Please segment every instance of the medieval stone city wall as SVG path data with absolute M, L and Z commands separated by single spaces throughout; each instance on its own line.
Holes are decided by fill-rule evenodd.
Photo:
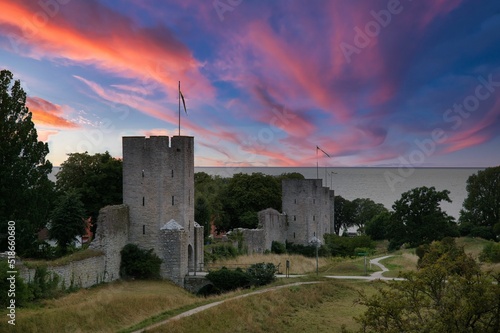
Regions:
M 47 266 L 48 271 L 59 276 L 61 286 L 88 287 L 103 282 L 109 282 L 120 278 L 121 251 L 126 244 L 133 243 L 146 250 L 152 249 L 163 261 L 160 268 L 160 273 L 163 278 L 167 278 L 184 287 L 184 280 L 189 271 L 199 270 L 203 269 L 204 255 L 204 228 L 194 222 L 194 138 L 183 136 L 170 137 L 162 136 L 153 136 L 149 138 L 141 137 L 123 137 L 123 205 L 109 206 L 100 210 L 95 238 L 89 248 L 96 251 L 97 256 L 59 266 Z M 23 279 L 28 282 L 32 281 L 36 270 L 20 265 L 19 270 Z
M 104 256 L 100 254 L 100 256 L 93 257 L 78 261 L 71 262 L 66 265 L 60 266 L 47 266 L 47 272 L 51 274 L 57 274 L 59 277 L 59 287 L 69 288 L 70 287 L 77 287 L 86 288 L 103 282 L 107 282 L 111 281 L 105 271 Z M 18 267 L 17 267 L 21 277 L 26 283 L 32 282 L 35 276 L 36 269 L 32 268 L 28 268 L 21 263 Z
M 120 251 L 128 243 L 128 207 L 124 205 L 117 205 L 104 207 L 100 210 L 96 235 L 89 248 L 100 254 L 86 259 L 71 262 L 65 265 L 55 266 L 47 266 L 47 271 L 52 274 L 57 274 L 59 277 L 59 286 L 65 288 L 74 287 L 87 288 L 103 282 L 110 282 L 120 278 L 120 268 L 121 256 Z M 28 268 L 21 263 L 18 268 L 21 276 L 25 282 L 32 282 L 34 278 L 36 269 L 32 268 Z

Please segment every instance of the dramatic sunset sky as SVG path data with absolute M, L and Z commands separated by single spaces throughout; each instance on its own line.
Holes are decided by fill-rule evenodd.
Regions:
M 317 1 L 265 0 L 100 0 L 2 0 L 0 4 L 0 69 L 8 69 L 20 80 L 28 95 L 28 104 L 41 139 L 49 143 L 49 160 L 59 166 L 70 152 L 108 152 L 121 158 L 121 137 L 127 135 L 177 135 L 179 80 L 186 102 L 188 115 L 181 111 L 181 134 L 195 136 L 195 165 L 200 166 L 316 166 L 316 146 L 321 147 L 331 158 L 319 151 L 321 166 L 429 166 L 484 167 L 500 165 L 500 0 L 334 0 Z

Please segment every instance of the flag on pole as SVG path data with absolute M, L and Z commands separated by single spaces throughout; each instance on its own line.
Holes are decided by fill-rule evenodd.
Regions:
M 323 152 L 327 157 L 331 158 L 331 156 L 318 146 L 316 147 L 318 152 L 318 150 L 319 150 Z
M 185 112 L 187 115 L 187 111 L 184 97 L 181 91 L 179 90 L 180 97 L 181 97 Z

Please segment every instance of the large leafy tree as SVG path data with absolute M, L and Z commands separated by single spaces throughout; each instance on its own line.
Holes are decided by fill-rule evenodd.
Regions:
M 223 208 L 227 215 L 226 224 L 218 226 L 224 230 L 228 230 L 239 227 L 248 228 L 256 228 L 258 223 L 257 212 L 267 208 L 273 208 L 281 211 L 281 186 L 276 177 L 259 173 L 248 174 L 240 173 L 234 175 L 229 181 L 226 188 L 221 192 L 221 199 Z
M 404 332 L 411 333 L 418 333 L 422 332 L 437 333 L 448 332 L 495 333 L 500 331 L 500 275 L 482 272 L 475 260 L 465 254 L 462 248 L 457 247 L 452 239 L 443 239 L 443 242 L 434 242 L 427 248 L 419 263 L 419 271 L 406 273 L 401 276 L 407 279 L 400 282 L 393 282 L 381 288 L 373 295 L 361 297 L 360 303 L 368 308 L 366 312 L 356 320 L 362 325 L 358 332 L 369 333 L 381 332 L 394 333 Z
M 496 166 L 480 171 L 476 174 L 470 176 L 467 181 L 467 190 L 468 194 L 463 204 L 463 209 L 461 210 L 460 221 L 461 227 L 465 229 L 468 224 L 470 233 L 479 232 L 483 230 L 482 234 L 491 235 L 489 238 L 496 236 L 500 236 L 500 166 Z
M 48 144 L 38 140 L 37 132 L 32 119 L 32 114 L 26 106 L 26 94 L 22 88 L 19 80 L 13 80 L 13 74 L 6 70 L 0 70 L 0 213 L 0 224 L 1 242 L 0 251 L 6 248 L 5 236 L 8 220 L 16 220 L 17 253 L 32 255 L 38 248 L 37 244 L 36 233 L 44 227 L 51 208 L 53 196 L 53 185 L 47 177 L 52 169 L 52 164 L 45 158 L 49 151 Z
M 365 229 L 365 225 L 376 216 L 383 213 L 387 213 L 389 211 L 382 204 L 376 203 L 372 200 L 367 198 L 358 198 L 352 201 L 353 209 L 353 222 L 359 229 L 363 231 Z
M 339 235 L 341 229 L 347 230 L 350 227 L 354 225 L 354 206 L 352 202 L 338 195 L 334 197 L 334 230 L 333 232 L 337 235 Z
M 85 224 L 84 220 L 85 212 L 83 204 L 80 200 L 79 194 L 76 191 L 70 190 L 60 197 L 51 215 L 50 229 L 49 230 L 51 238 L 57 240 L 58 245 L 61 250 L 62 254 L 66 254 L 68 246 L 80 236 L 85 233 Z
M 412 247 L 431 242 L 435 240 L 439 240 L 447 236 L 455 236 L 457 232 L 453 217 L 448 216 L 440 207 L 440 201 L 451 202 L 448 190 L 438 191 L 433 187 L 419 187 L 406 192 L 402 194 L 401 199 L 397 200 L 392 207 L 394 212 L 391 217 L 391 221 L 387 229 L 387 235 L 390 241 L 390 248 L 395 249 L 403 244 L 407 243 Z
M 90 155 L 86 152 L 84 153 L 73 153 L 69 154 L 67 160 L 61 164 L 61 169 L 57 175 L 57 180 L 56 187 L 59 192 L 64 193 L 70 191 L 75 191 L 79 194 L 87 215 L 95 219 L 100 209 L 108 205 L 119 204 L 123 203 L 122 194 L 122 161 L 111 156 L 108 152 Z
M 205 237 L 209 237 L 212 221 L 216 224 L 220 221 L 224 220 L 226 215 L 223 210 L 223 207 L 221 199 L 221 193 L 226 186 L 229 179 L 218 176 L 211 176 L 204 172 L 198 172 L 194 174 L 195 196 L 195 221 L 204 226 Z
M 366 235 L 370 236 L 374 240 L 382 240 L 387 239 L 387 230 L 391 220 L 392 212 L 386 211 L 375 216 L 369 221 L 365 225 L 365 231 Z

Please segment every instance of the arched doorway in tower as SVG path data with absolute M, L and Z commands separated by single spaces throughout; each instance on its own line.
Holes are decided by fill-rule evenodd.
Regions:
M 194 254 L 192 245 L 188 245 L 188 270 L 189 272 L 193 272 L 194 270 Z

